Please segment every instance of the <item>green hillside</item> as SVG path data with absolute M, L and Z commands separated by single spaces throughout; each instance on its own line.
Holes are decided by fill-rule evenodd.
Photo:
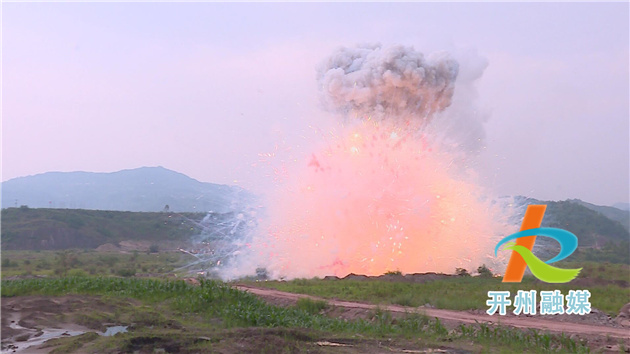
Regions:
M 578 236 L 579 248 L 569 259 L 573 261 L 586 261 L 620 263 L 630 264 L 630 233 L 619 221 L 610 218 L 598 210 L 594 210 L 595 205 L 585 203 L 578 200 L 554 201 L 540 201 L 532 198 L 518 197 L 517 202 L 522 205 L 537 204 L 547 204 L 547 209 L 542 223 L 542 227 L 553 227 L 567 230 Z M 550 255 L 555 254 L 556 243 L 543 237 L 536 245 L 543 251 L 536 254 L 548 259 Z M 524 207 L 519 218 L 522 219 L 525 209 Z
M 190 236 L 199 232 L 200 228 L 197 223 L 207 214 L 201 213 L 173 213 L 125 212 L 75 209 L 38 209 L 22 207 L 20 208 L 9 208 L 1 210 L 1 244 L 2 250 L 54 250 L 74 248 L 91 249 L 107 243 L 116 244 L 121 241 L 127 240 L 156 242 L 163 241 L 186 241 Z
M 555 227 L 567 229 L 579 236 L 581 246 L 593 246 L 597 247 L 602 246 L 610 241 L 627 241 L 629 237 L 629 233 L 620 222 L 609 218 L 597 211 L 588 208 L 571 200 L 566 201 L 550 202 L 546 202 L 548 206 L 548 213 L 550 216 L 548 223 L 550 227 Z
M 576 200 L 554 201 L 542 201 L 531 198 L 521 197 L 517 197 L 516 202 L 523 206 L 522 210 L 517 220 L 522 220 L 525 210 L 524 206 L 532 204 L 544 204 L 548 206 L 542 223 L 542 227 L 552 227 L 565 229 L 573 233 L 578 236 L 580 246 L 600 248 L 609 242 L 618 242 L 630 240 L 630 234 L 622 224 L 618 221 L 610 218 L 601 213 L 586 206 Z
M 190 241 L 191 236 L 200 234 L 204 227 L 199 224 L 207 214 L 203 213 L 141 212 L 130 212 L 72 209 L 44 209 L 22 207 L 3 209 L 1 215 L 1 242 L 2 250 L 56 250 L 76 248 L 83 249 L 93 249 L 108 243 L 116 245 L 122 241 L 147 241 L 154 243 L 169 241 L 185 243 Z M 523 205 L 543 203 L 549 205 L 542 225 L 548 227 L 557 227 L 571 231 L 578 236 L 580 249 L 572 256 L 571 260 L 605 261 L 617 263 L 630 263 L 630 234 L 618 221 L 612 220 L 600 213 L 573 201 L 540 201 L 522 197 L 518 202 Z M 233 213 L 214 213 L 205 226 L 206 230 L 223 224 L 234 218 Z M 541 240 L 537 245 L 552 253 L 554 249 Z M 523 216 L 516 215 L 519 223 Z M 220 232 L 216 235 L 224 235 Z
M 578 199 L 567 200 L 569 201 L 584 206 L 599 213 L 612 220 L 617 221 L 627 230 L 630 230 L 630 211 L 608 206 L 603 206 L 591 204 Z

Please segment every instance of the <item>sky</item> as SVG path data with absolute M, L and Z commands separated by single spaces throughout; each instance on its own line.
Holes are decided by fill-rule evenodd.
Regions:
M 320 105 L 315 70 L 336 48 L 364 43 L 411 46 L 424 53 L 447 51 L 459 60 L 462 74 L 482 64 L 483 74 L 475 82 L 476 106 L 484 113 L 485 146 L 474 160 L 480 183 L 498 195 L 524 195 L 545 200 L 580 199 L 605 206 L 630 200 L 629 57 L 629 3 L 112 3 L 2 3 L 2 180 L 52 171 L 110 172 L 144 166 L 163 166 L 204 182 L 236 184 L 254 191 L 265 184 L 259 155 L 272 152 L 280 146 L 307 150 L 304 138 L 314 126 L 326 129 L 336 119 Z

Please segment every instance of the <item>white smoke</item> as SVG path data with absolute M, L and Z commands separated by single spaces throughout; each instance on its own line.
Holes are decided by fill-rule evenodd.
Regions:
M 209 248 L 205 264 L 211 264 L 211 272 L 225 279 L 232 279 L 265 269 L 272 278 L 337 274 L 349 271 L 372 273 L 384 272 L 395 261 L 402 271 L 451 271 L 466 264 L 475 267 L 483 263 L 491 264 L 497 260 L 490 256 L 496 235 L 505 234 L 507 207 L 497 202 L 476 184 L 474 156 L 484 145 L 484 122 L 489 114 L 478 107 L 476 85 L 488 63 L 473 51 L 431 54 L 427 57 L 410 47 L 369 45 L 336 50 L 318 69 L 318 82 L 322 102 L 327 109 L 348 118 L 358 118 L 351 124 L 342 124 L 330 130 L 322 141 L 306 142 L 314 145 L 313 152 L 307 156 L 291 159 L 292 163 L 275 166 L 284 180 L 270 194 L 265 215 L 252 215 L 256 222 L 247 223 L 250 227 L 213 239 L 215 233 L 207 233 L 202 240 Z M 397 250 L 400 256 L 384 255 L 385 245 Z M 247 224 L 226 222 L 226 226 Z
M 484 148 L 486 132 L 484 125 L 489 118 L 491 112 L 481 104 L 478 96 L 477 87 L 478 82 L 488 65 L 488 61 L 473 49 L 456 51 L 452 53 L 459 63 L 459 71 L 457 79 L 454 85 L 454 93 L 452 97 L 450 106 L 443 111 L 436 113 L 435 116 L 423 130 L 426 135 L 431 137 L 435 144 L 439 145 L 438 149 L 451 154 L 455 157 L 466 160 L 465 166 L 474 163 L 474 157 Z
M 396 46 L 384 48 L 378 44 L 362 46 L 355 48 L 340 48 L 329 57 L 318 69 L 318 82 L 323 105 L 330 110 L 365 119 L 401 119 L 425 125 L 436 112 L 442 111 L 450 105 L 454 90 L 454 83 L 459 71 L 459 64 L 446 53 L 434 53 L 426 59 L 422 53 L 415 51 L 412 47 Z

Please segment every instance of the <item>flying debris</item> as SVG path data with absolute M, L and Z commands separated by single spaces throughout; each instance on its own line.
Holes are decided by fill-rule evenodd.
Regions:
M 477 65 L 478 73 L 461 65 L 446 52 L 426 56 L 410 47 L 372 45 L 338 49 L 318 67 L 318 84 L 322 102 L 327 109 L 341 118 L 336 126 L 313 130 L 322 131 L 315 141 L 305 140 L 303 145 L 313 147 L 305 156 L 283 160 L 280 151 L 260 155 L 271 171 L 276 187 L 268 192 L 263 214 L 208 215 L 204 232 L 196 238 L 196 269 L 213 269 L 224 279 L 257 274 L 264 268 L 265 277 L 276 279 L 333 275 L 344 276 L 350 273 L 377 275 L 394 270 L 409 273 L 433 271 L 451 273 L 457 268 L 474 269 L 487 261 L 497 237 L 514 230 L 506 222 L 501 206 L 492 203 L 490 195 L 475 183 L 468 150 L 482 139 L 483 130 L 472 103 L 475 97 L 474 81 L 480 77 L 485 65 Z M 458 74 L 466 73 L 458 82 Z

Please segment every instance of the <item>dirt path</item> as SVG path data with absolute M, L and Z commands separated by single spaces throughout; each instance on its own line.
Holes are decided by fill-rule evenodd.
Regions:
M 545 331 L 569 334 L 575 334 L 585 337 L 595 336 L 617 338 L 626 341 L 630 341 L 630 328 L 619 328 L 597 325 L 566 322 L 530 317 L 511 317 L 495 315 L 478 314 L 462 311 L 456 311 L 421 307 L 415 308 L 396 305 L 377 305 L 355 302 L 320 298 L 308 295 L 291 293 L 265 288 L 260 288 L 244 285 L 237 285 L 235 288 L 260 296 L 277 304 L 287 304 L 296 302 L 300 298 L 308 298 L 326 301 L 329 305 L 350 309 L 372 310 L 377 308 L 397 313 L 407 313 L 416 311 L 431 317 L 436 317 L 442 320 L 471 324 L 478 322 L 496 324 L 525 329 L 537 329 Z

